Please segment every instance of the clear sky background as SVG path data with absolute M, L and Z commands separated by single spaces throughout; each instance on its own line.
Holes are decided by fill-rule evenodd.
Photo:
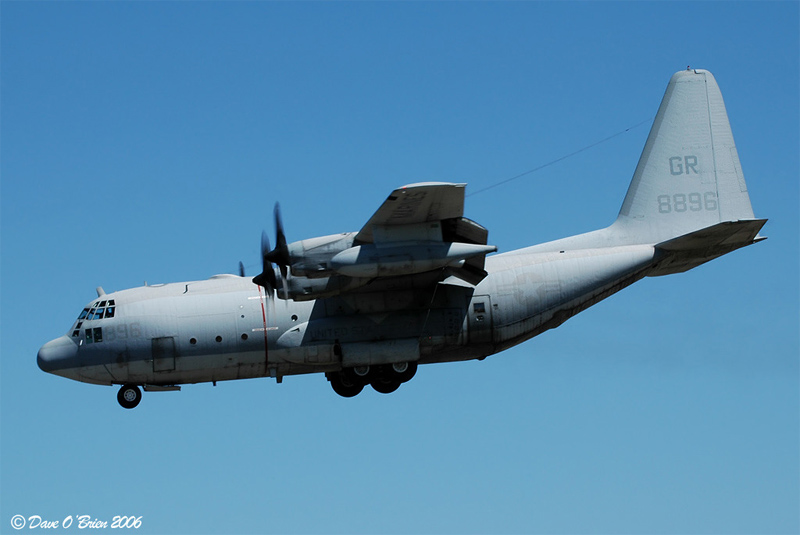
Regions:
M 13 514 L 57 520 L 80 513 L 109 522 L 114 515 L 143 516 L 140 533 L 796 533 L 800 530 L 798 348 L 799 19 L 797 2 L 529 3 L 1 2 L 0 77 L 2 162 L 0 533 L 9 533 Z M 421 367 L 415 379 L 387 397 L 368 389 L 354 400 L 337 397 L 321 375 L 186 386 L 181 393 L 146 393 L 140 407 L 128 412 L 117 405 L 116 389 L 74 382 L 40 372 L 35 361 L 39 346 L 65 333 L 99 284 L 109 291 L 153 283 L 195 280 L 235 270 L 240 259 L 256 274 L 260 232 L 272 229 L 272 205 L 279 199 L 289 240 L 360 229 L 393 187 L 422 180 L 468 182 L 468 194 L 576 151 L 645 120 L 646 124 L 535 173 L 467 198 L 466 215 L 490 229 L 490 241 L 504 251 L 603 227 L 617 214 L 669 77 L 688 65 L 712 70 L 723 92 L 756 215 L 771 219 L 762 232 L 770 239 L 681 275 L 643 280 L 547 334 L 484 361 Z

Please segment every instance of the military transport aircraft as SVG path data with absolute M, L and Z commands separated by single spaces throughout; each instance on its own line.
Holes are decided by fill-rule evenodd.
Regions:
M 117 399 L 124 408 L 136 407 L 145 391 L 179 390 L 182 384 L 262 377 L 282 378 L 288 375 L 322 372 L 339 395 L 352 398 L 367 385 L 388 394 L 415 375 L 419 364 L 481 359 L 534 337 L 644 277 L 683 272 L 729 252 L 764 239 L 758 233 L 767 220 L 755 219 L 722 97 L 714 77 L 706 70 L 688 69 L 672 75 L 617 219 L 604 229 L 496 255 L 485 228 L 463 216 L 465 184 L 439 183 L 412 184 L 393 191 L 360 231 L 319 237 L 287 244 L 277 204 L 275 214 L 278 241 L 273 249 L 262 235 L 263 272 L 252 279 L 239 275 L 215 275 L 210 280 L 153 285 L 110 293 L 97 289 L 98 297 L 85 306 L 67 334 L 44 345 L 38 353 L 38 366 L 44 371 L 82 382 L 121 386 Z

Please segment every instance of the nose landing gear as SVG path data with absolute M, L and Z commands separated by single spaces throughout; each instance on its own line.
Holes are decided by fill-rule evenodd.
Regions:
M 117 395 L 118 401 L 123 408 L 132 409 L 136 407 L 140 402 L 142 398 L 141 390 L 135 385 L 126 384 L 121 387 Z

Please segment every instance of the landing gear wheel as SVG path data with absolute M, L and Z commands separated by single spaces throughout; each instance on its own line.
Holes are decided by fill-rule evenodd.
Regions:
M 132 409 L 136 407 L 140 402 L 142 398 L 141 390 L 135 385 L 128 384 L 121 387 L 117 395 L 118 401 L 123 408 Z
M 370 383 L 373 389 L 378 392 L 384 394 L 388 394 L 393 392 L 397 390 L 400 386 L 401 382 L 396 379 L 391 379 L 377 378 Z
M 402 383 L 408 382 L 410 380 L 415 376 L 418 366 L 417 362 L 406 362 L 402 363 L 396 363 L 391 366 L 394 378 Z
M 343 368 L 338 374 L 345 385 L 363 385 L 369 384 L 369 367 L 361 367 L 359 368 Z
M 346 375 L 340 372 L 334 372 L 325 374 L 330 382 L 333 389 L 340 396 L 348 398 L 356 396 L 362 391 L 364 387 L 363 383 L 350 380 Z

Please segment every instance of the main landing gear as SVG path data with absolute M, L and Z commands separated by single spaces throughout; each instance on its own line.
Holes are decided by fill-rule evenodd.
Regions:
M 132 409 L 136 407 L 140 402 L 142 398 L 142 394 L 140 389 L 136 385 L 126 384 L 121 387 L 117 395 L 118 401 L 123 408 Z
M 414 377 L 418 367 L 416 362 L 404 362 L 387 365 L 373 366 L 362 366 L 350 368 L 345 368 L 340 371 L 326 373 L 326 376 L 335 392 L 344 397 L 353 397 L 359 394 L 368 383 L 374 390 L 380 393 L 386 394 L 394 392 L 402 384 Z

